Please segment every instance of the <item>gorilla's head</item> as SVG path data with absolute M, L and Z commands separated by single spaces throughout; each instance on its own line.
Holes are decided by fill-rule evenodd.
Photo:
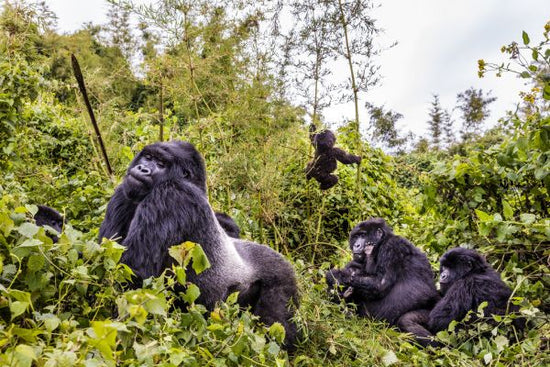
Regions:
M 322 151 L 331 149 L 335 146 L 336 138 L 333 132 L 329 130 L 325 130 L 315 134 L 313 138 L 313 144 L 316 149 Z
M 386 240 L 392 233 L 391 229 L 382 218 L 373 218 L 360 223 L 354 227 L 350 233 L 349 240 L 349 246 L 353 253 L 354 260 L 359 262 L 364 261 L 366 257 L 373 256 L 377 251 L 378 247 L 386 241 Z
M 480 274 L 486 272 L 490 267 L 483 256 L 473 250 L 462 248 L 455 248 L 446 252 L 440 259 L 440 286 L 443 294 L 458 280 L 470 274 Z
M 193 145 L 187 142 L 178 141 L 157 143 L 146 146 L 134 159 L 130 165 L 124 180 L 124 191 L 127 197 L 134 200 L 140 200 L 148 194 L 154 187 L 167 181 L 183 182 L 193 185 L 204 193 L 206 193 L 206 176 L 204 160 L 200 154 Z

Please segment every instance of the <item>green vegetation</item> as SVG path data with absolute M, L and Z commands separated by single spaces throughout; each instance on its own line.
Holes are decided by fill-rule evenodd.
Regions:
M 520 42 L 502 48 L 512 59 L 502 64 L 479 61 L 479 75 L 515 73 L 531 83 L 517 111 L 503 119 L 483 135 L 476 134 L 491 98 L 476 90 L 463 94 L 461 111 L 471 118 L 467 137 L 458 142 L 448 137 L 448 120 L 435 97 L 430 118 L 441 125 L 411 153 L 390 156 L 358 137 L 359 119 L 339 125 L 337 145 L 364 158 L 358 173 L 355 166 L 338 166 L 339 185 L 322 193 L 315 182 L 306 182 L 304 168 L 311 155 L 305 111 L 321 122 L 327 92 L 310 94 L 304 107 L 291 103 L 289 70 L 299 74 L 302 60 L 296 59 L 296 39 L 312 44 L 306 53 L 322 71 L 325 59 L 335 57 L 326 46 L 306 37 L 325 34 L 327 25 L 315 23 L 314 30 L 286 34 L 262 32 L 264 24 L 278 14 L 261 1 L 255 7 L 239 0 L 224 8 L 224 2 L 164 0 L 162 10 L 121 3 L 110 12 L 116 21 L 106 27 L 88 25 L 74 34 L 59 35 L 53 29 L 53 15 L 42 5 L 5 1 L 0 16 L 0 356 L 0 366 L 100 366 L 105 365 L 230 366 L 507 365 L 549 365 L 550 259 L 550 22 L 546 24 L 538 45 L 524 32 Z M 107 202 L 134 154 L 144 146 L 159 140 L 180 139 L 192 142 L 205 157 L 211 206 L 234 217 L 246 238 L 269 245 L 284 254 L 295 266 L 303 300 L 296 319 L 305 337 L 292 356 L 279 348 L 284 332 L 278 324 L 266 329 L 248 312 L 240 312 L 234 294 L 211 313 L 194 303 L 198 290 L 191 286 L 184 295 L 176 295 L 170 290 L 175 281 L 185 282 L 183 268 L 176 267 L 177 279 L 166 276 L 146 281 L 142 289 L 128 290 L 122 286 L 130 277 L 130 269 L 118 262 L 124 248 L 112 241 L 96 242 Z M 514 291 L 514 299 L 529 324 L 524 335 L 514 335 L 510 317 L 497 317 L 497 327 L 481 321 L 465 330 L 438 333 L 443 348 L 422 350 L 409 337 L 384 323 L 353 317 L 344 306 L 330 303 L 325 293 L 324 272 L 349 260 L 347 236 L 354 223 L 372 216 L 384 217 L 392 227 L 427 253 L 436 270 L 438 257 L 449 247 L 468 246 L 484 253 Z M 70 66 L 70 53 L 78 56 L 115 174 L 108 176 Z M 37 204 L 46 204 L 61 211 L 69 221 L 56 244 L 31 220 Z M 369 62 L 372 50 L 348 49 L 341 52 L 359 62 L 350 68 L 351 73 L 373 72 L 359 91 L 375 85 L 376 68 Z M 183 267 L 190 264 L 200 271 L 204 263 L 201 250 L 188 242 L 173 250 Z M 345 8 L 320 7 L 324 2 L 297 2 L 294 9 L 321 22 L 320 11 L 341 11 Z M 371 106 L 380 115 L 371 122 L 376 127 L 398 119 L 400 114 Z M 125 30 L 129 13 L 140 16 L 140 37 Z M 321 87 L 327 74 L 321 71 L 300 78 Z M 185 311 L 171 307 L 178 296 L 193 304 Z M 474 97 L 479 114 L 468 106 L 468 96 Z M 356 86 L 345 92 L 356 102 Z M 273 46 L 288 52 L 279 60 Z M 141 66 L 132 66 L 141 54 Z M 360 1 L 365 12 L 370 2 Z

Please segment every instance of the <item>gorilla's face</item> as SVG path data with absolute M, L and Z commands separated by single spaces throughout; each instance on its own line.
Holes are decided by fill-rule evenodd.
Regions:
M 205 171 L 204 162 L 201 156 L 191 144 L 183 142 L 169 142 L 167 143 L 157 143 L 146 146 L 134 159 L 128 169 L 123 185 L 123 190 L 127 197 L 135 201 L 139 201 L 149 194 L 153 188 L 163 182 L 170 180 L 174 181 L 180 184 L 191 184 L 199 188 L 201 191 L 206 192 Z
M 458 280 L 472 273 L 481 272 L 485 271 L 488 266 L 484 258 L 475 251 L 463 248 L 455 248 L 445 253 L 440 260 L 440 275 L 439 280 L 441 292 L 445 294 L 450 287 Z
M 314 143 L 313 143 L 316 149 L 323 150 L 327 150 L 333 148 L 336 141 L 336 138 L 332 131 L 328 130 L 325 130 L 321 132 L 316 134 L 315 133 Z
M 383 243 L 386 236 L 387 227 L 383 221 L 381 222 L 376 219 L 366 221 L 359 224 L 351 231 L 350 235 L 349 244 L 353 254 L 353 259 L 359 262 L 363 262 L 367 259 L 373 256 L 375 250 L 379 245 Z

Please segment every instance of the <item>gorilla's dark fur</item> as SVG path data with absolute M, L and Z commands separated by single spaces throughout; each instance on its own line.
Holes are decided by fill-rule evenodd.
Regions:
M 228 215 L 224 213 L 220 212 L 215 212 L 215 215 L 219 223 L 229 237 L 236 238 L 240 238 L 240 229 L 236 222 Z
M 41 226 L 48 226 L 54 229 L 61 234 L 64 223 L 64 219 L 62 215 L 56 210 L 50 207 L 43 205 L 38 205 L 38 210 L 34 217 L 36 225 Z M 52 234 L 48 234 L 52 239 L 56 243 L 58 239 L 57 236 Z
M 338 177 L 332 174 L 337 168 L 337 160 L 344 164 L 360 163 L 361 157 L 350 154 L 339 148 L 335 148 L 336 137 L 332 131 L 326 130 L 316 133 L 316 128 L 314 124 L 310 125 L 310 138 L 311 142 L 315 148 L 315 152 L 314 159 L 307 164 L 306 171 L 306 179 L 315 178 L 320 184 L 320 189 L 325 190 L 334 186 L 338 181 Z
M 100 229 L 100 238 L 116 238 L 126 248 L 121 261 L 128 265 L 142 279 L 159 275 L 174 262 L 168 252 L 169 247 L 188 241 L 200 243 L 212 266 L 198 275 L 188 268 L 188 280 L 199 286 L 201 293 L 197 301 L 212 310 L 217 302 L 223 300 L 232 292 L 239 291 L 239 304 L 250 308 L 267 326 L 278 321 L 286 330 L 285 346 L 291 347 L 296 341 L 296 326 L 291 319 L 298 300 L 297 287 L 293 268 L 282 256 L 267 246 L 228 237 L 220 225 L 208 201 L 206 191 L 206 172 L 203 158 L 191 144 L 186 142 L 170 142 L 147 145 L 132 161 L 123 182 L 116 190 L 108 205 L 106 215 Z
M 382 218 L 375 218 L 358 224 L 350 233 L 349 242 L 350 247 L 353 252 L 353 260 L 343 269 L 333 269 L 327 272 L 326 279 L 330 291 L 335 291 L 347 301 L 357 305 L 357 311 L 360 316 L 367 316 L 386 321 L 393 325 L 397 325 L 400 317 L 408 311 L 432 307 L 439 297 L 434 284 L 433 273 L 427 257 L 407 240 L 393 234 L 392 230 Z
M 510 289 L 501 279 L 499 273 L 495 271 L 482 255 L 473 250 L 462 248 L 455 248 L 446 252 L 440 259 L 440 286 L 443 297 L 430 312 L 412 313 L 406 316 L 404 322 L 409 325 L 409 331 L 417 336 L 422 344 L 432 344 L 424 339 L 446 328 L 454 320 L 461 321 L 470 310 L 476 311 L 479 305 L 483 302 L 489 303 L 484 310 L 485 317 L 494 314 L 503 315 L 508 311 L 518 311 L 518 307 L 508 303 L 510 297 L 512 293 Z M 513 324 L 519 329 L 523 329 L 523 319 L 516 319 Z

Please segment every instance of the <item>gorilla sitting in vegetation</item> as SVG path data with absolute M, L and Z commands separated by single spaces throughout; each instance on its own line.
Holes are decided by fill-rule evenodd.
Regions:
M 217 302 L 223 300 L 233 292 L 239 291 L 238 304 L 249 308 L 267 325 L 277 322 L 281 323 L 286 331 L 285 346 L 292 347 L 296 340 L 297 328 L 291 319 L 298 304 L 297 286 L 293 267 L 278 253 L 264 245 L 228 237 L 220 225 L 208 201 L 206 190 L 206 174 L 204 160 L 191 143 L 179 142 L 156 143 L 145 147 L 132 161 L 123 182 L 116 190 L 108 205 L 105 218 L 100 229 L 100 238 L 115 238 L 126 248 L 121 261 L 129 266 L 140 279 L 159 275 L 174 263 L 168 252 L 169 247 L 188 241 L 200 244 L 212 266 L 198 275 L 191 268 L 187 269 L 188 280 L 200 288 L 201 293 L 197 301 L 212 310 Z
M 407 326 L 408 331 L 414 333 L 421 345 L 433 344 L 428 338 L 441 330 L 447 329 L 448 325 L 454 320 L 461 321 L 471 309 L 474 313 L 482 302 L 487 302 L 484 312 L 485 316 L 494 315 L 503 315 L 508 311 L 516 312 L 520 307 L 508 303 L 512 293 L 510 289 L 501 279 L 499 273 L 495 271 L 482 255 L 473 250 L 462 248 L 455 248 L 446 252 L 440 259 L 440 286 L 443 297 L 430 312 L 423 310 L 417 313 L 413 312 L 404 317 L 403 321 Z M 516 319 L 513 324 L 519 329 L 523 329 L 523 319 Z
M 43 205 L 38 205 L 38 210 L 34 217 L 36 225 L 41 226 L 48 226 L 52 228 L 59 233 L 61 234 L 64 223 L 64 219 L 62 215 L 56 210 L 50 207 Z M 53 234 L 48 234 L 52 239 L 55 244 L 58 240 L 58 237 Z
M 240 229 L 236 222 L 228 215 L 224 213 L 220 212 L 215 212 L 215 215 L 219 223 L 229 237 L 236 238 L 240 238 Z
M 361 157 L 350 154 L 339 148 L 335 148 L 336 137 L 332 131 L 326 130 L 316 133 L 316 125 L 310 124 L 310 139 L 312 144 L 315 148 L 315 152 L 314 159 L 307 164 L 306 171 L 306 179 L 315 178 L 320 184 L 320 190 L 326 190 L 334 186 L 338 181 L 338 177 L 332 174 L 337 168 L 337 160 L 344 164 L 360 164 Z
M 350 232 L 349 244 L 353 254 L 353 260 L 343 269 L 332 269 L 326 273 L 326 280 L 330 291 L 346 301 L 357 305 L 357 311 L 360 316 L 368 316 L 381 320 L 385 320 L 393 325 L 397 325 L 399 318 L 409 311 L 426 308 L 431 308 L 439 298 L 434 282 L 432 269 L 426 256 L 408 241 L 402 237 L 394 235 L 391 229 L 382 218 L 375 218 L 360 223 Z

